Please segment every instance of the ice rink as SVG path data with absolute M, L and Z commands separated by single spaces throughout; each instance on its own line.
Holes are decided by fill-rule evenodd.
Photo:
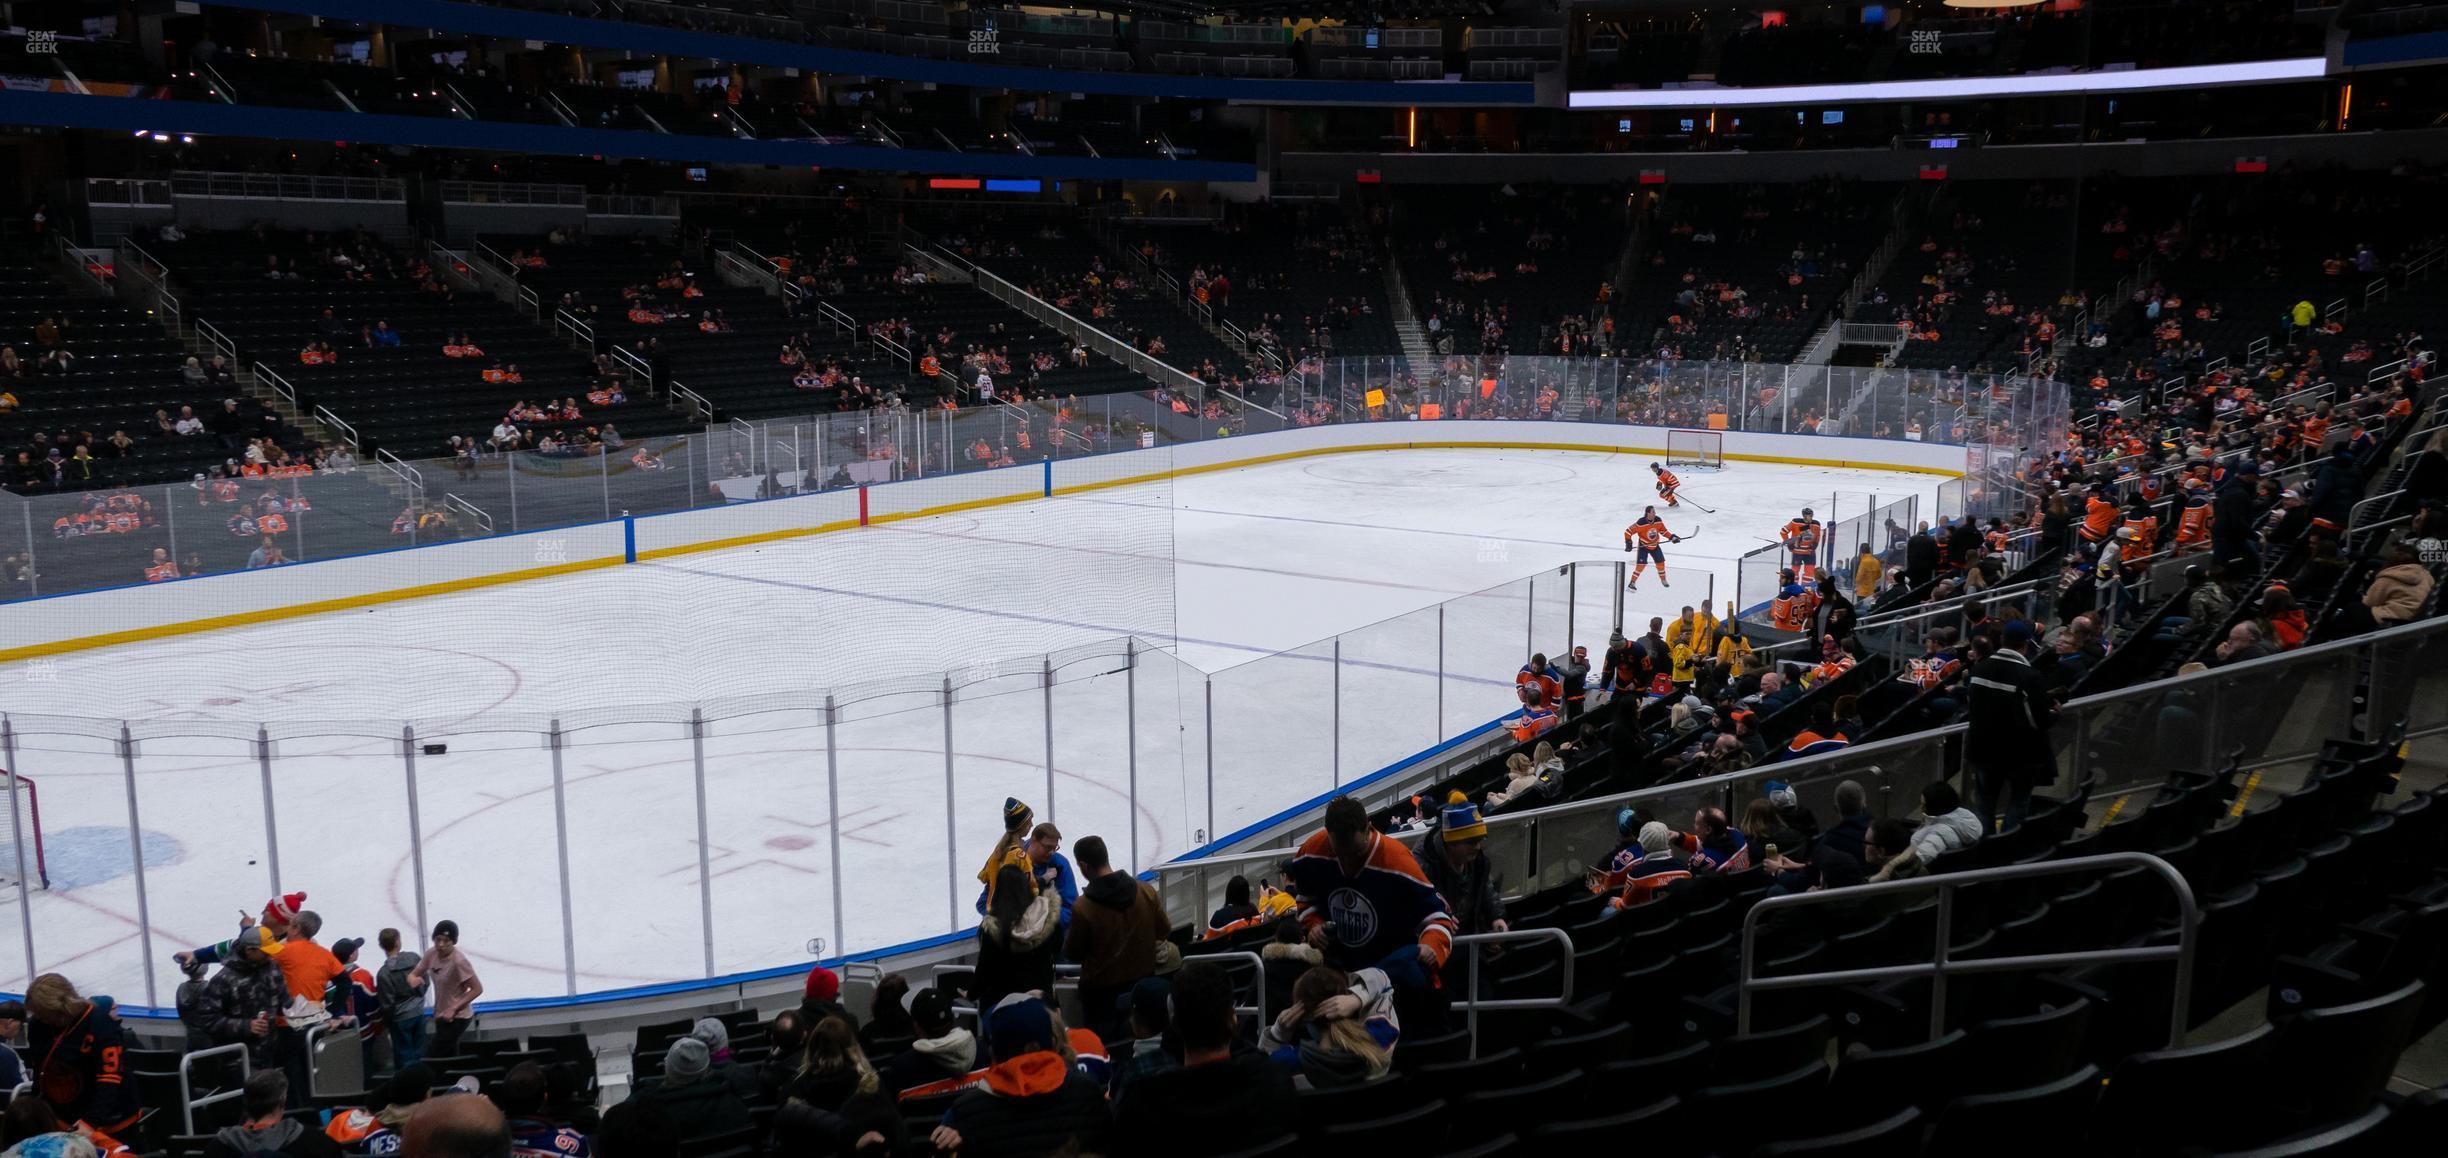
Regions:
M 1028 799 L 1071 840 L 1094 833 L 1144 868 L 1503 714 L 1524 646 L 1604 648 L 1612 616 L 1612 583 L 1555 587 L 1555 568 L 1577 560 L 1622 561 L 1621 531 L 1652 494 L 1646 457 L 1592 452 L 1404 449 L 1322 455 L 441 596 L 63 656 L 7 687 L 21 770 L 38 784 L 52 888 L 28 893 L 38 964 L 133 1005 L 167 1005 L 177 981 L 168 953 L 223 937 L 270 893 L 275 836 L 282 888 L 307 890 L 332 939 L 453 918 L 495 998 L 555 996 L 799 963 L 813 936 L 854 952 L 943 933 L 964 924 L 1003 797 Z M 1709 594 L 1732 598 L 1734 561 L 1805 506 L 1856 516 L 1881 499 L 1918 495 L 1926 518 L 1940 477 L 1912 473 L 1736 463 L 1721 472 L 1685 471 L 1689 495 L 1717 512 L 1670 511 L 1672 587 L 1647 579 L 1623 604 L 1631 632 Z M 46 716 L 139 719 L 134 794 L 149 911 L 138 915 L 128 782 L 114 728 L 43 725 Z M 0 921 L 0 989 L 22 991 L 26 958 L 14 916 Z M 837 707 L 830 773 L 819 692 L 883 679 L 889 689 Z M 401 759 L 401 722 L 448 753 Z M 564 927 L 557 812 L 567 821 L 568 917 Z M 252 742 L 257 721 L 275 721 L 268 772 Z M 688 703 L 716 701 L 701 737 L 691 736 Z M 1159 644 L 1126 672 L 1124 636 Z M 557 755 L 544 737 L 556 717 L 566 731 Z M 959 673 L 947 712 L 942 672 Z

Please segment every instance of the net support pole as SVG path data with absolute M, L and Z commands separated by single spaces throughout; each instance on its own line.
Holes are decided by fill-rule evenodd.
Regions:
M 1331 683 L 1331 722 L 1330 743 L 1332 748 L 1330 764 L 1331 772 L 1331 787 L 1339 788 L 1341 781 L 1340 768 L 1341 746 L 1341 701 L 1340 697 L 1342 668 L 1341 651 L 1341 639 L 1338 635 L 1333 641 Z
M 18 883 L 18 906 L 28 981 L 38 975 L 30 910 L 30 891 L 23 820 L 16 805 L 20 785 L 15 734 L 9 716 L 0 713 L 0 773 L 6 776 L 10 807 L 10 825 Z
M 1128 778 L 1127 814 L 1129 819 L 1131 864 L 1135 869 L 1139 864 L 1139 829 L 1138 766 L 1136 704 L 1137 669 L 1136 660 L 1136 636 L 1126 637 L 1126 754 Z
M 953 687 L 949 673 L 942 678 L 941 691 L 944 749 L 944 781 L 946 796 L 947 930 L 957 930 L 961 924 L 957 902 L 959 867 L 957 847 L 956 796 L 952 715 Z
M 574 940 L 574 923 L 564 768 L 564 753 L 566 738 L 558 718 L 551 720 L 547 741 L 551 756 L 558 882 L 565 965 L 565 993 L 574 997 L 577 992 Z
M 1044 730 L 1045 788 L 1046 811 L 1049 816 L 1054 815 L 1055 807 L 1056 777 L 1053 704 L 1054 673 L 1050 653 L 1042 658 L 1041 679 Z
M 840 801 L 838 767 L 837 722 L 838 713 L 834 696 L 826 694 L 824 707 L 829 843 L 833 929 L 836 954 L 846 952 L 841 855 Z
M 1200 697 L 1204 702 L 1204 713 L 1207 717 L 1207 733 L 1202 738 L 1207 744 L 1207 841 L 1217 837 L 1217 683 L 1212 675 L 1200 680 Z
M 704 977 L 715 976 L 714 921 L 711 890 L 710 843 L 707 802 L 707 779 L 704 744 L 706 730 L 701 707 L 692 707 L 689 725 L 694 783 Z
M 1578 564 L 1566 564 L 1567 590 L 1567 629 L 1566 638 L 1563 642 L 1569 656 L 1572 642 L 1577 636 L 1577 582 Z
M 147 1005 L 158 1006 L 147 884 L 143 851 L 143 837 L 136 780 L 136 753 L 131 729 L 123 720 L 118 742 L 124 774 L 132 862 L 136 896 L 138 933 L 143 964 Z M 21 879 L 20 892 L 22 898 L 25 890 Z
M 416 768 L 417 742 L 412 725 L 403 725 L 402 748 L 415 908 L 418 936 L 423 938 L 431 928 L 428 914 Z
M 273 782 L 272 747 L 267 728 L 259 725 L 255 744 L 263 799 L 265 836 L 269 877 L 273 896 L 282 895 L 280 863 L 278 845 L 275 796 Z

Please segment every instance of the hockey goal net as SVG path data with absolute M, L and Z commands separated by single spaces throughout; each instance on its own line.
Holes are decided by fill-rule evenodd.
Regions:
M 0 771 L 0 795 L 13 795 L 14 818 L 0 818 L 0 892 L 21 887 L 48 888 L 48 882 L 38 794 L 34 778 Z
M 1719 469 L 1723 464 L 1723 432 L 1703 430 L 1675 429 L 1668 432 L 1666 464 L 1671 468 Z

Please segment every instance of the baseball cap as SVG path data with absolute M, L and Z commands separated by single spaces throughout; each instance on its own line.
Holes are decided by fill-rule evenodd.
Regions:
M 953 1021 L 953 998 L 950 992 L 937 987 L 929 987 L 915 991 L 912 995 L 908 1012 L 916 1025 L 931 1036 L 939 1036 L 939 1030 L 950 1027 Z
M 2032 642 L 2033 636 L 2029 623 L 2022 621 L 2008 623 L 2003 631 L 2003 642 L 2009 646 L 2021 646 Z

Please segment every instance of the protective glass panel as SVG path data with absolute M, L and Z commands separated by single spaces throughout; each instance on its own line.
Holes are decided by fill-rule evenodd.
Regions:
M 795 704 L 708 720 L 706 802 L 716 975 L 770 967 L 808 956 L 812 939 L 834 942 L 834 841 L 838 838 L 829 801 L 823 711 L 797 695 Z M 672 820 L 693 824 L 693 801 Z M 845 867 L 863 846 L 852 843 L 842 849 Z
M 1523 580 L 1453 599 L 1442 605 L 1444 734 L 1454 735 L 1518 713 L 1521 705 L 1513 690 L 1514 677 L 1535 646 L 1530 639 L 1530 582 Z
M 1142 870 L 1203 845 L 1212 836 L 1205 820 L 1204 674 L 1140 640 L 1129 687 L 1138 757 L 1135 798 L 1131 810 L 1132 848 L 1129 865 Z M 1118 866 L 1124 853 L 1115 849 Z
M 859 946 L 891 945 L 974 925 L 980 886 L 975 876 L 1000 828 L 1001 795 L 988 799 L 961 797 L 947 783 L 941 682 L 915 678 L 880 686 L 864 698 L 838 704 L 836 748 L 841 783 L 839 820 L 846 843 L 843 863 L 860 886 L 845 893 L 844 944 Z M 851 868 L 889 862 L 897 871 L 879 872 Z
M 1340 761 L 1348 779 L 1368 776 L 1444 740 L 1435 715 L 1438 685 L 1437 608 L 1429 607 L 1340 635 Z
M 1334 663 L 1331 644 L 1323 642 L 1256 660 L 1213 675 L 1216 830 L 1228 834 L 1268 817 L 1293 803 L 1332 791 L 1342 779 L 1335 765 L 1336 701 L 1333 689 Z
M 582 990 L 650 984 L 707 975 L 705 905 L 700 889 L 699 818 L 695 762 L 686 715 L 661 709 L 652 720 L 566 722 L 565 794 L 571 838 L 572 921 Z M 457 918 L 472 942 L 477 936 L 463 915 Z
M 558 996 L 572 991 L 562 927 L 560 851 L 556 818 L 553 756 L 545 734 L 529 730 L 420 729 L 419 747 L 439 745 L 443 751 L 417 756 L 417 812 L 424 845 L 425 895 L 429 918 L 459 921 L 489 997 Z M 375 966 L 374 930 L 351 927 L 333 934 L 366 938 L 368 968 Z M 606 773 L 572 767 L 564 752 L 563 780 Z

